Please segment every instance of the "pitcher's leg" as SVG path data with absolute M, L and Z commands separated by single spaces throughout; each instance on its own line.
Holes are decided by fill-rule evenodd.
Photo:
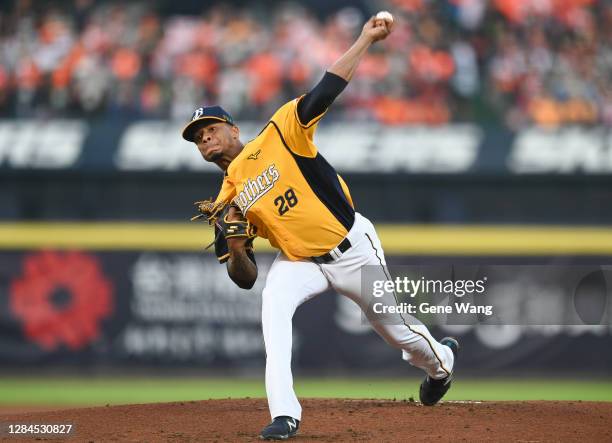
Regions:
M 450 348 L 439 343 L 431 334 L 426 326 L 418 319 L 407 313 L 378 313 L 374 308 L 374 303 L 379 303 L 379 306 L 397 306 L 398 302 L 394 293 L 386 293 L 381 297 L 375 297 L 364 287 L 360 294 L 360 305 L 373 328 L 391 345 L 402 350 L 402 358 L 414 366 L 424 370 L 432 379 L 442 379 L 451 374 L 454 363 L 454 356 Z M 380 263 L 369 268 L 368 272 L 376 273 L 375 278 L 379 280 L 390 280 L 388 272 Z
M 291 368 L 292 344 L 292 317 L 297 307 L 302 303 L 317 294 L 327 289 L 328 282 L 317 265 L 311 262 L 291 262 L 280 253 L 270 269 L 262 295 L 262 326 L 266 352 L 266 372 L 265 376 L 267 396 L 271 417 L 288 416 L 301 420 L 301 407 L 293 389 L 293 380 Z
M 454 356 L 450 348 L 441 344 L 432 336 L 427 327 L 411 316 L 408 315 L 404 316 L 405 325 L 399 325 L 387 326 L 388 332 L 392 339 L 392 343 L 397 347 L 402 349 L 402 358 L 414 366 L 423 369 L 428 375 L 434 379 L 441 379 L 446 377 L 451 374 L 454 364 Z
M 387 306 L 395 306 L 397 302 L 393 294 L 387 292 L 381 297 L 374 297 L 370 288 L 361 288 L 361 274 L 363 266 L 367 266 L 373 280 L 385 281 L 390 279 L 387 269 L 383 250 L 373 225 L 362 216 L 358 216 L 350 236 L 352 247 L 336 262 L 322 267 L 335 289 L 358 304 L 377 333 L 393 346 L 402 350 L 402 357 L 411 364 L 422 369 L 433 379 L 442 379 L 452 372 L 454 356 L 450 348 L 441 344 L 433 338 L 425 325 L 409 314 L 387 313 L 376 313 L 373 308 L 374 302 Z
M 414 366 L 424 370 L 431 378 L 438 379 L 446 377 L 452 372 L 454 361 L 454 356 L 451 350 L 434 339 L 427 327 L 414 317 L 408 314 L 386 313 L 376 313 L 373 307 L 375 302 L 381 306 L 396 306 L 396 301 L 391 293 L 379 298 L 374 298 L 368 293 L 362 293 L 361 289 L 349 286 L 341 288 L 335 286 L 337 290 L 354 301 L 359 305 L 370 324 L 374 329 L 386 342 L 395 347 L 402 350 L 402 358 Z M 386 273 L 380 268 L 380 280 L 386 280 Z M 376 271 L 373 267 L 370 272 Z

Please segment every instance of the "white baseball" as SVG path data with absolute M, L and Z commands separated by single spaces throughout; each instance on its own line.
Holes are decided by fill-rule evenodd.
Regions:
M 378 12 L 375 18 L 379 20 L 384 20 L 390 23 L 392 23 L 394 19 L 391 13 L 387 11 L 382 11 Z

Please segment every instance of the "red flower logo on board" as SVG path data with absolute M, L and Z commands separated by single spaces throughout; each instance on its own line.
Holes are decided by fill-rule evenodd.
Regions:
M 23 274 L 12 282 L 10 289 L 10 309 L 15 316 L 22 321 L 25 335 L 46 350 L 51 351 L 63 344 L 72 350 L 80 350 L 100 336 L 100 322 L 113 311 L 113 288 L 111 283 L 103 274 L 97 259 L 91 255 L 77 251 L 63 252 L 44 251 L 26 255 L 23 262 Z

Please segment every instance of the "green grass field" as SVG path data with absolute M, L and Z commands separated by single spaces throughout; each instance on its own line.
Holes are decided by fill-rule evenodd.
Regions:
M 28 378 L 7 377 L 0 379 L 0 405 L 97 405 L 181 401 L 227 398 L 265 397 L 263 380 L 240 378 L 198 378 L 190 377 L 140 378 L 136 377 L 124 378 L 97 377 L 93 378 Z M 457 379 L 445 399 L 450 400 L 561 400 L 612 401 L 612 379 L 580 381 L 570 379 L 541 380 L 537 379 Z M 375 378 L 298 378 L 294 384 L 300 397 L 316 397 L 401 399 L 418 398 L 419 379 Z

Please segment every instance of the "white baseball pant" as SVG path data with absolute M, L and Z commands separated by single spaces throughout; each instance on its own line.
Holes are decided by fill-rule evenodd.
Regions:
M 449 375 L 453 368 L 454 358 L 451 349 L 437 342 L 421 322 L 408 314 L 378 315 L 368 308 L 372 294 L 361 294 L 361 267 L 367 265 L 377 265 L 380 269 L 380 280 L 388 279 L 384 254 L 379 239 L 371 222 L 357 212 L 354 224 L 347 236 L 351 243 L 351 248 L 330 264 L 316 264 L 310 260 L 291 261 L 280 252 L 269 270 L 262 296 L 262 325 L 267 357 L 265 379 L 267 396 L 271 417 L 288 416 L 301 420 L 301 407 L 294 391 L 291 367 L 292 333 L 292 318 L 297 307 L 309 299 L 331 287 L 339 293 L 349 298 L 359 305 L 378 334 L 391 345 L 402 350 L 402 358 L 414 366 L 423 369 L 431 378 L 440 379 Z M 383 300 L 386 305 L 395 304 L 395 300 Z

